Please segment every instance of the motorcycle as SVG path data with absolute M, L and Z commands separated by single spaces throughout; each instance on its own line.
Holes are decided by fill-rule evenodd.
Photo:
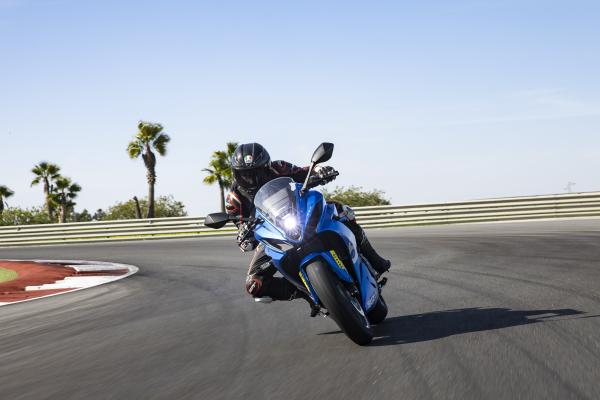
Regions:
M 344 224 L 334 204 L 327 204 L 322 194 L 313 188 L 328 183 L 337 176 L 338 171 L 326 177 L 310 176 L 315 166 L 331 159 L 334 147 L 333 143 L 322 143 L 314 152 L 306 179 L 302 185 L 287 177 L 276 178 L 263 185 L 256 194 L 254 199 L 255 215 L 250 218 L 242 218 L 224 213 L 209 214 L 205 219 L 205 226 L 220 229 L 230 221 L 247 224 L 247 236 L 253 234 L 256 240 L 264 244 L 266 254 L 271 257 L 276 268 L 287 280 L 309 296 L 322 315 L 331 317 L 350 339 L 361 346 L 371 342 L 373 337 L 372 325 L 381 323 L 385 320 L 388 310 L 387 305 L 381 293 L 387 279 L 376 280 L 377 275 L 367 260 L 358 251 L 354 235 Z

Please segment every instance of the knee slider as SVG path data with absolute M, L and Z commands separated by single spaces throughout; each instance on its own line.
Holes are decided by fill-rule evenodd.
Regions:
M 256 275 L 248 275 L 246 281 L 246 286 L 245 284 L 246 290 L 247 292 L 254 297 L 256 297 L 259 293 L 263 285 L 263 281 L 261 276 Z

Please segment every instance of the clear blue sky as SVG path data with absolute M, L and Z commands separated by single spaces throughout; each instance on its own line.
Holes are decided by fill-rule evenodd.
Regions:
M 147 192 L 142 160 L 130 161 L 124 151 L 140 119 L 161 122 L 172 137 L 169 155 L 159 160 L 157 194 L 172 194 L 185 203 L 192 215 L 217 209 L 218 189 L 201 184 L 202 173 L 211 152 L 228 140 L 262 142 L 274 158 L 304 164 L 318 142 L 334 141 L 337 149 L 331 162 L 342 174 L 337 184 L 384 189 L 395 204 L 562 192 L 568 181 L 576 181 L 576 191 L 600 190 L 600 3 L 596 1 L 308 1 L 230 1 L 226 2 L 140 1 L 0 0 L 0 181 L 17 192 L 10 205 L 30 206 L 42 203 L 41 187 L 29 188 L 31 166 L 44 159 L 61 164 L 64 173 L 84 186 L 77 206 L 93 210 Z

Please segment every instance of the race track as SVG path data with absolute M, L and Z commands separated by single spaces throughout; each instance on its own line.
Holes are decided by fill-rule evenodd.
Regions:
M 490 224 L 368 231 L 376 247 L 393 259 L 394 266 L 384 293 L 390 309 L 388 322 L 376 329 L 377 336 L 370 347 L 358 347 L 345 337 L 329 319 L 309 318 L 309 308 L 303 300 L 265 305 L 253 303 L 243 289 L 248 256 L 238 251 L 230 237 L 12 249 L 0 249 L 0 258 L 84 259 L 119 262 L 140 266 L 140 272 L 129 279 L 79 292 L 0 308 L 0 399 L 457 399 L 600 399 L 600 220 Z

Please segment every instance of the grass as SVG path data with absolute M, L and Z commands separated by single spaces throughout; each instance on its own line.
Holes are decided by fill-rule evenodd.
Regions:
M 17 278 L 19 276 L 18 275 L 15 271 L 3 268 L 0 268 L 0 283 L 13 280 Z

